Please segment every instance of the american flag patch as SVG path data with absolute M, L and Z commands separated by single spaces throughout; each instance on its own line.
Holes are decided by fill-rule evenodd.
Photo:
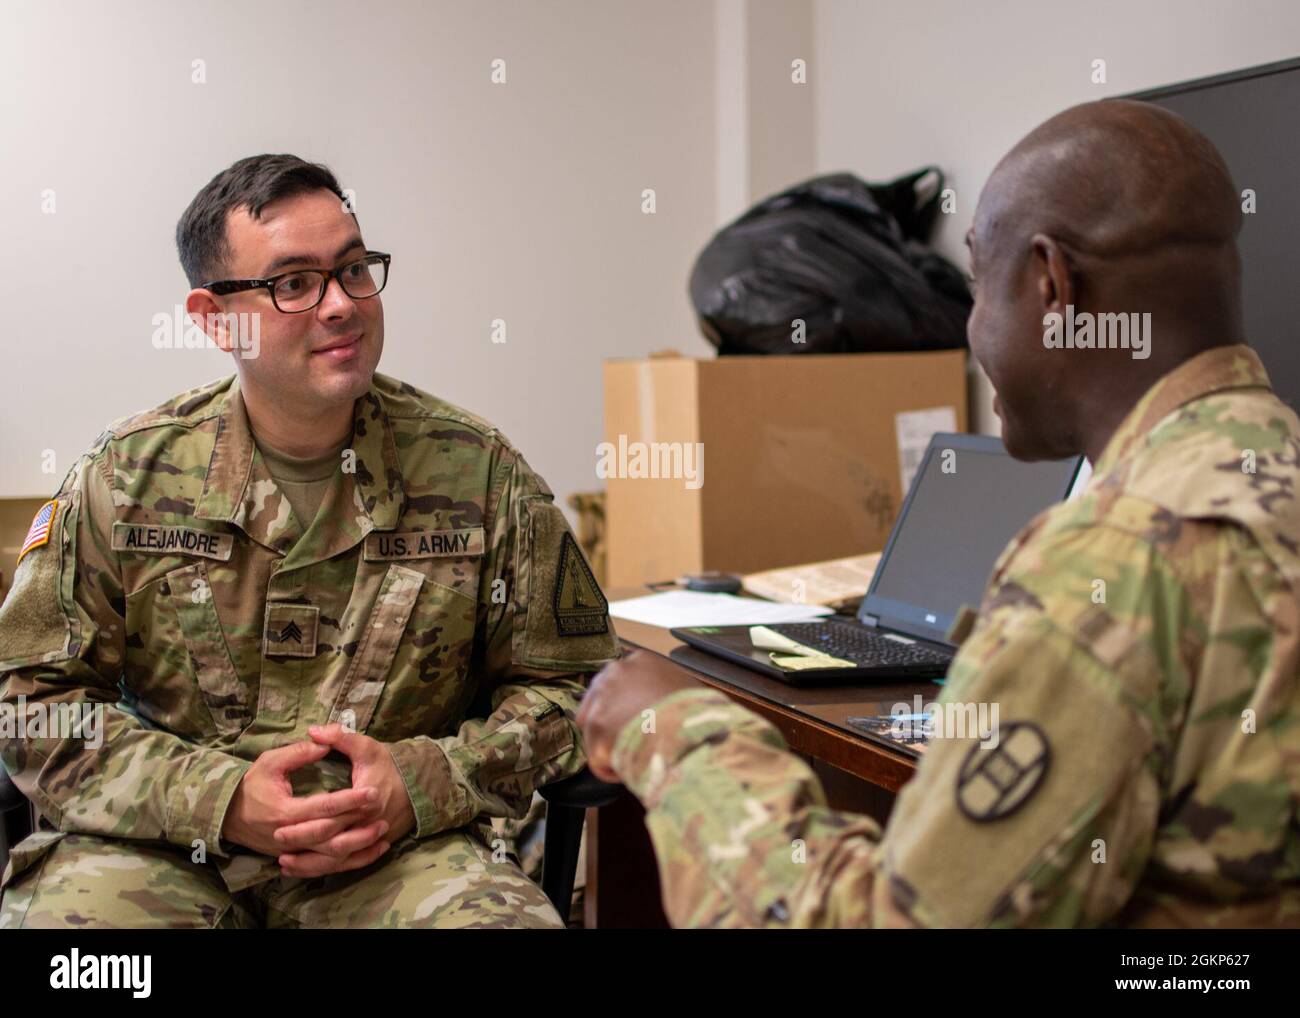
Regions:
M 48 542 L 58 508 L 58 500 L 51 500 L 43 505 L 38 511 L 24 540 L 19 551 L 16 564 L 20 562 L 26 553 Z

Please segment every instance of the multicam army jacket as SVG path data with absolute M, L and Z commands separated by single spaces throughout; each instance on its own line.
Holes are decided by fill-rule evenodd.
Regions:
M 592 671 L 617 654 L 606 604 L 547 486 L 503 437 L 482 420 L 404 384 L 377 374 L 369 393 L 357 401 L 353 437 L 317 516 L 304 532 L 261 461 L 236 379 L 210 384 L 112 426 L 74 467 L 53 500 L 48 539 L 29 542 L 0 615 L 0 705 L 103 704 L 104 731 L 90 738 L 20 730 L 0 739 L 0 754 L 15 782 L 53 828 L 127 839 L 161 839 L 189 849 L 199 839 L 215 855 L 232 890 L 277 874 L 274 861 L 220 843 L 226 806 L 251 761 L 267 749 L 306 738 L 308 725 L 338 721 L 387 743 L 411 796 L 418 838 L 466 825 L 480 815 L 522 815 L 536 787 L 579 771 L 585 762 L 573 718 L 584 684 L 575 673 Z M 296 792 L 346 787 L 349 766 L 332 758 L 293 774 Z
M 818 781 L 770 725 L 713 691 L 681 691 L 657 704 L 654 727 L 634 718 L 619 734 L 612 765 L 646 805 L 670 919 L 677 925 L 1062 926 L 1081 925 L 1300 926 L 1300 420 L 1273 394 L 1257 355 L 1242 345 L 1205 351 L 1161 379 L 1137 404 L 1108 443 L 1082 496 L 1037 516 L 1002 554 L 940 698 L 941 705 L 999 705 L 999 739 L 936 737 L 900 795 L 883 836 L 873 820 L 828 810 Z

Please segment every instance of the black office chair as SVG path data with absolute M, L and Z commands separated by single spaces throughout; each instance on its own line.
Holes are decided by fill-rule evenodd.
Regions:
M 568 923 L 586 810 L 607 805 L 620 795 L 621 786 L 609 784 L 597 778 L 586 767 L 577 774 L 539 789 L 547 804 L 541 887 L 563 920 Z
M 606 805 L 617 797 L 621 787 L 600 781 L 584 768 L 580 773 L 540 789 L 541 794 L 548 803 L 543 858 L 542 888 L 564 921 L 568 922 L 586 808 Z M 0 763 L 0 874 L 7 865 L 11 848 L 33 831 L 35 818 L 32 807 L 13 782 Z

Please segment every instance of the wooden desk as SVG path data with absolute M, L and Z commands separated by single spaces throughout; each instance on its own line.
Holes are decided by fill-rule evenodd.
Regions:
M 893 704 L 935 700 L 942 688 L 933 682 L 803 688 L 786 684 L 683 645 L 667 629 L 615 619 L 615 627 L 624 646 L 660 653 L 692 670 L 701 682 L 713 686 L 778 727 L 790 748 L 806 760 L 822 782 L 830 806 L 867 814 L 884 825 L 897 792 L 915 772 L 917 755 L 874 741 L 845 724 L 848 716 L 890 715 Z M 585 922 L 588 928 L 668 926 L 661 907 L 658 873 L 640 804 L 627 793 L 601 810 L 588 810 Z M 615 590 L 607 594 L 612 601 L 645 593 Z

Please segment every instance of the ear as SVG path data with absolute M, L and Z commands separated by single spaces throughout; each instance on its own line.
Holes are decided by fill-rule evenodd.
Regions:
M 1055 313 L 1065 315 L 1067 306 L 1075 303 L 1076 291 L 1073 269 L 1067 250 L 1056 238 L 1038 232 L 1031 239 L 1031 270 L 1034 274 L 1036 288 L 1040 301 L 1042 314 Z
M 185 305 L 188 316 L 208 337 L 222 351 L 229 353 L 234 352 L 234 341 L 227 326 L 223 309 L 217 302 L 216 296 L 206 289 L 194 289 L 189 292 Z

